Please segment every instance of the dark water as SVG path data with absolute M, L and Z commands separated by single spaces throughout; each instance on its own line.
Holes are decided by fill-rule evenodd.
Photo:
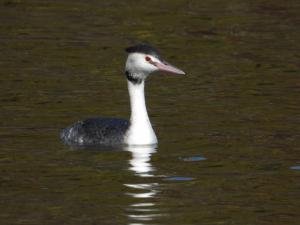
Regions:
M 1 141 L 0 158 L 1 173 L 0 212 L 0 224 L 32 225 L 49 224 L 213 224 L 300 224 L 300 155 L 299 151 L 300 141 L 300 77 L 300 4 L 299 0 L 275 1 L 256 0 L 252 1 L 232 0 L 192 1 L 36 1 L 8 0 L 1 2 L 0 9 L 0 104 L 0 137 Z M 188 73 L 187 77 L 154 74 L 147 83 L 147 101 L 150 116 L 159 140 L 157 148 L 130 148 L 125 151 L 101 151 L 97 149 L 71 149 L 61 144 L 58 138 L 59 130 L 78 120 L 98 115 L 125 118 L 129 116 L 128 95 L 123 71 L 126 55 L 123 49 L 139 41 L 147 41 L 158 47 L 166 59 Z

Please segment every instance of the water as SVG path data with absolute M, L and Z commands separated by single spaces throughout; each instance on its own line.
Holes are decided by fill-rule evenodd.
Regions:
M 300 53 L 299 1 L 243 1 L 239 0 L 229 1 L 125 1 L 37 1 L 7 0 L 0 4 L 0 74 L 0 103 L 0 136 L 1 140 L 0 163 L 1 167 L 0 224 L 184 224 L 299 224 L 300 219 L 299 150 L 300 143 L 299 66 Z M 125 150 L 75 149 L 62 145 L 58 138 L 59 130 L 78 120 L 99 115 L 103 116 L 129 118 L 128 97 L 124 75 L 125 47 L 134 44 L 139 40 L 146 41 L 158 47 L 167 60 L 187 72 L 187 77 L 154 74 L 147 83 L 147 101 L 150 117 L 159 140 L 158 147 L 141 149 L 129 148 Z

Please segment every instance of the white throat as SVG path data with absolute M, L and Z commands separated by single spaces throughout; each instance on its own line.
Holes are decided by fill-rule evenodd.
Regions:
M 131 112 L 130 125 L 128 130 L 125 136 L 124 142 L 129 145 L 149 145 L 157 143 L 157 139 L 150 122 L 147 111 L 146 107 L 144 91 L 144 81 L 135 84 L 129 81 L 128 82 L 128 89 L 130 98 Z

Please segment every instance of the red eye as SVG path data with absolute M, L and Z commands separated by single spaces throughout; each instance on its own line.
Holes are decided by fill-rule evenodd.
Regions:
M 145 59 L 146 61 L 150 61 L 152 59 L 148 56 L 146 56 Z

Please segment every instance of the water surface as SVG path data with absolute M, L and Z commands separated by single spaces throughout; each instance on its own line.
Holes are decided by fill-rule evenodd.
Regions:
M 0 4 L 0 85 L 0 137 L 1 193 L 0 224 L 9 224 L 177 224 L 299 224 L 300 196 L 299 174 L 300 154 L 299 62 L 300 58 L 299 1 L 261 1 L 222 0 L 204 1 L 83 1 L 37 1 L 7 0 Z M 187 72 L 187 76 L 168 76 L 164 74 L 154 74 L 147 83 L 147 101 L 150 117 L 159 140 L 158 147 L 117 149 L 111 151 L 100 149 L 75 149 L 62 145 L 58 138 L 59 130 L 78 120 L 91 117 L 100 116 L 129 118 L 129 109 L 127 88 L 123 72 L 126 55 L 123 48 L 143 40 L 157 46 L 168 61 Z

